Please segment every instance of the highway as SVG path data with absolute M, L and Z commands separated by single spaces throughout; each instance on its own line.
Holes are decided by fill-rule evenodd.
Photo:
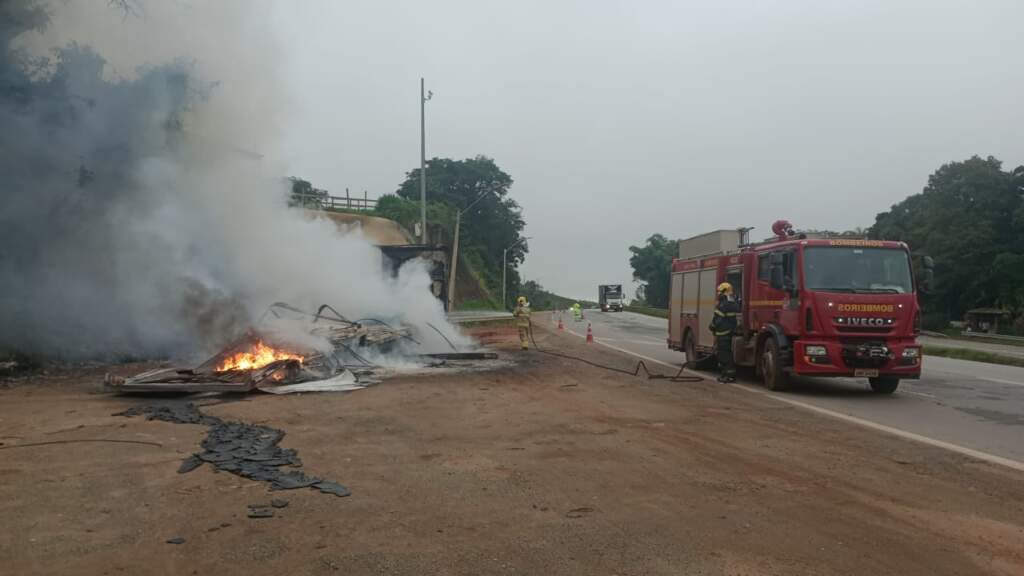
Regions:
M 763 388 L 751 372 L 740 371 L 739 382 L 731 385 L 753 393 L 769 395 L 785 403 L 938 446 L 1024 470 L 1024 368 L 925 356 L 922 377 L 919 381 L 904 380 L 893 396 L 877 395 L 871 392 L 865 380 L 837 378 L 797 379 L 787 392 L 770 392 Z M 566 331 L 585 338 L 588 323 L 592 324 L 595 342 L 642 358 L 657 361 L 667 373 L 668 365 L 680 367 L 686 356 L 666 347 L 667 320 L 628 312 L 601 312 L 597 310 L 585 310 L 585 320 L 576 323 L 568 313 L 562 314 Z M 702 373 L 713 379 L 714 374 Z

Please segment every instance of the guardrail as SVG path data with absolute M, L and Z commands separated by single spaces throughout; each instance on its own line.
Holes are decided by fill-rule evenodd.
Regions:
M 1002 340 L 1010 342 L 1024 342 L 1024 337 L 981 332 L 967 332 L 965 331 L 960 334 L 965 337 L 991 339 L 998 340 Z
M 374 211 L 377 204 L 377 199 L 369 199 L 366 190 L 363 197 L 350 196 L 347 188 L 345 197 L 322 194 L 292 194 L 291 199 L 293 205 L 311 209 L 349 211 Z

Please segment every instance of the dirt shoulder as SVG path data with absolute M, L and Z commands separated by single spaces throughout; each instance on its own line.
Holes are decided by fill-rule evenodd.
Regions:
M 400 377 L 351 394 L 255 395 L 202 408 L 209 415 L 279 428 L 287 432 L 281 446 L 298 449 L 306 473 L 337 480 L 352 489 L 352 497 L 340 498 L 305 489 L 269 493 L 266 485 L 204 467 L 178 475 L 180 460 L 197 450 L 206 428 L 111 415 L 146 400 L 95 394 L 102 370 L 42 377 L 0 392 L 0 565 L 10 574 L 536 574 L 1024 574 L 1024 475 L 831 420 L 710 382 L 687 384 L 643 380 L 544 355 L 503 350 L 520 362 L 501 371 Z M 538 335 L 541 344 L 626 368 L 632 360 L 571 337 L 545 332 Z M 160 444 L 82 443 L 8 449 L 16 444 L 65 439 L 122 439 Z M 246 518 L 247 505 L 268 503 L 274 497 L 290 502 L 268 519 Z

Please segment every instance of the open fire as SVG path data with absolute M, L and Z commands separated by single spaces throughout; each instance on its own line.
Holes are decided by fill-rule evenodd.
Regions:
M 250 370 L 257 369 L 279 360 L 294 359 L 301 363 L 305 357 L 300 355 L 273 348 L 258 340 L 247 350 L 230 355 L 217 365 L 216 372 L 223 372 L 237 370 Z
M 267 326 L 255 327 L 223 350 L 196 367 L 170 367 L 151 370 L 129 378 L 108 374 L 103 381 L 108 389 L 120 393 L 207 392 L 246 392 L 257 390 L 275 394 L 298 392 L 354 390 L 377 382 L 375 371 L 381 367 L 363 356 L 368 351 L 379 355 L 398 354 L 435 365 L 439 361 L 496 359 L 496 354 L 476 351 L 461 352 L 450 342 L 452 352 L 428 353 L 410 348 L 422 345 L 408 326 L 393 327 L 381 321 L 365 323 L 349 321 L 328 306 L 322 306 L 314 315 L 283 303 L 275 303 L 258 323 L 267 322 Z M 297 336 L 296 327 L 307 330 L 309 342 L 318 341 L 318 346 L 306 347 L 284 343 Z M 286 319 L 285 331 L 275 331 L 274 319 Z M 297 324 L 303 317 L 312 318 L 305 326 Z

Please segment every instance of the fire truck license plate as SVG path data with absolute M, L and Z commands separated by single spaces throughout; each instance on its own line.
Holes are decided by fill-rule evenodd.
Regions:
M 876 369 L 855 369 L 854 376 L 857 377 L 877 377 L 880 372 Z

